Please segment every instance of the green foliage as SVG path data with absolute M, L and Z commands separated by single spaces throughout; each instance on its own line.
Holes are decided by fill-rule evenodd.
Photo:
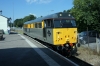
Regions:
M 95 30 L 99 31 L 100 29 L 99 24 L 100 26 L 100 18 L 99 20 L 100 16 L 100 1 L 98 0 L 74 0 L 73 5 L 74 3 L 74 7 L 71 9 L 70 13 L 76 18 L 78 29 L 79 27 L 79 31 L 86 30 L 86 27 L 89 27 L 89 30 Z
M 16 19 L 14 22 L 14 26 L 17 27 L 22 27 L 23 23 L 23 19 Z
M 22 27 L 24 23 L 25 22 L 36 19 L 37 18 L 33 15 L 28 15 L 30 16 L 25 16 L 25 17 L 20 19 L 16 19 L 14 22 L 14 26 L 17 27 Z
M 11 28 L 13 25 L 13 23 L 10 22 L 9 25 Z

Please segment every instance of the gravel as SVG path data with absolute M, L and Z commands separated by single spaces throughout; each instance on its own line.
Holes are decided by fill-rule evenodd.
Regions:
M 89 48 L 85 46 L 82 46 L 78 48 L 78 52 L 76 52 L 80 55 L 76 56 L 76 57 L 91 64 L 94 66 L 100 66 L 100 53 L 98 53 L 94 50 L 89 47 Z

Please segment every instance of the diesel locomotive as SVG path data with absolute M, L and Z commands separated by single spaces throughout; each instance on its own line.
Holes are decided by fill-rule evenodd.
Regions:
M 75 19 L 72 15 L 68 13 L 59 12 L 57 13 L 56 13 L 42 17 L 37 18 L 33 20 L 25 22 L 23 28 L 23 33 L 31 37 L 36 38 L 49 44 L 55 49 L 58 51 L 60 51 L 66 55 L 67 56 L 74 55 L 77 51 L 77 46 L 76 48 L 77 40 L 77 29 Z

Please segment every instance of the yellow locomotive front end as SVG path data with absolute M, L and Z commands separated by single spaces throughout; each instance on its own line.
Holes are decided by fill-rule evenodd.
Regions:
M 68 43 L 72 44 L 76 44 L 77 42 L 77 28 L 57 28 L 59 29 L 56 28 L 54 29 L 53 30 L 53 36 L 54 34 L 53 39 L 54 43 L 52 44 L 57 45 L 62 45 Z
M 75 21 L 75 19 L 55 19 L 54 22 L 53 35 L 53 43 L 56 47 L 57 50 L 62 52 L 66 55 L 67 53 L 67 56 L 74 55 L 77 51 L 77 46 L 76 48 L 77 40 L 77 29 Z

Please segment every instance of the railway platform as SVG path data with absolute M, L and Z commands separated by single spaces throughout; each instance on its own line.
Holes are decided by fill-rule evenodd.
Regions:
M 44 47 L 31 39 L 28 38 L 23 35 L 19 34 L 11 34 L 9 35 L 4 35 L 4 39 L 1 41 L 0 42 L 0 66 L 78 66 L 78 65 L 69 60 L 65 59 L 59 55 L 58 55 L 50 50 L 48 48 Z

